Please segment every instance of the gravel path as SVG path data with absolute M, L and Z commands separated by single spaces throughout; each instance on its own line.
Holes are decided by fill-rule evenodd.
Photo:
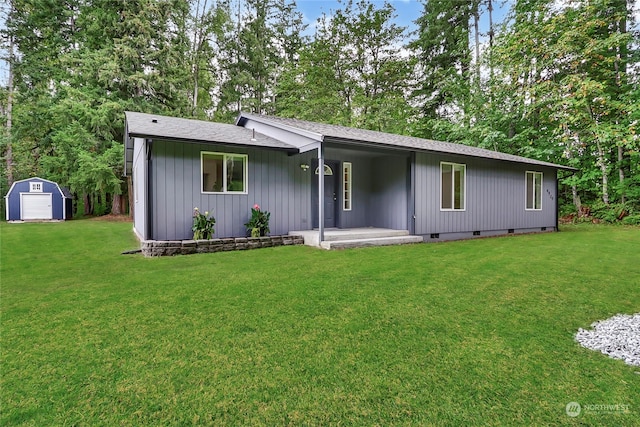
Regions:
M 575 337 L 578 342 L 583 346 L 590 349 L 602 352 L 612 358 L 624 360 L 627 364 L 640 367 L 640 312 L 633 315 L 619 314 L 605 320 L 594 322 L 591 326 L 594 328 L 591 330 L 579 329 Z

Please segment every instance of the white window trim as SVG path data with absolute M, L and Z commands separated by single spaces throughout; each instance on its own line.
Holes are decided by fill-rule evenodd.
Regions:
M 342 181 L 343 203 L 343 211 L 351 211 L 353 207 L 352 188 L 352 162 L 343 162 L 343 177 Z M 347 202 L 348 201 L 349 206 L 347 209 Z M 347 176 L 346 183 L 345 180 L 345 176 Z M 346 188 L 344 187 L 347 183 Z
M 200 186 L 201 194 L 219 194 L 240 195 L 244 195 L 248 194 L 248 187 L 249 183 L 248 178 L 248 155 L 235 153 L 215 152 L 201 151 L 200 178 Z M 214 155 L 223 156 L 223 183 L 222 187 L 223 191 L 216 192 L 210 191 L 203 191 L 203 174 L 204 176 L 203 160 L 205 155 Z M 239 157 L 243 158 L 243 166 L 244 164 L 243 172 L 244 190 L 243 192 L 235 191 L 227 191 L 227 157 Z
M 43 182 L 39 181 L 33 181 L 35 182 L 30 182 L 30 192 L 41 193 L 43 192 Z
M 538 171 L 525 171 L 525 211 L 543 211 L 542 204 L 543 198 L 542 196 L 544 184 L 543 173 Z M 527 208 L 528 203 L 527 184 L 528 184 L 527 180 L 528 174 L 533 174 L 534 178 L 533 179 L 533 187 L 532 191 L 533 197 L 533 205 L 535 206 L 536 193 L 535 192 L 536 188 L 535 183 L 535 176 L 538 175 L 540 176 L 540 208 Z
M 325 163 L 324 166 L 324 175 L 327 176 L 332 176 L 334 175 L 333 170 L 330 166 Z M 315 171 L 315 175 L 319 175 L 319 166 L 318 166 Z
M 440 211 L 445 212 L 462 212 L 466 211 L 467 199 L 467 181 L 466 164 L 457 163 L 451 162 L 440 162 L 439 199 Z M 464 171 L 464 193 L 463 206 L 461 209 L 449 208 L 442 208 L 442 168 L 444 164 L 455 166 L 462 166 Z M 455 187 L 456 186 L 452 185 L 452 206 L 453 204 L 455 191 Z M 451 175 L 454 176 L 454 174 Z

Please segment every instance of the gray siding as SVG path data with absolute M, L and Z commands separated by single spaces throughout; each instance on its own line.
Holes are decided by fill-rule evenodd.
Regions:
M 414 198 L 409 193 L 409 155 L 383 154 L 349 149 L 327 148 L 326 159 L 352 163 L 352 211 L 343 211 L 342 194 L 338 197 L 338 213 L 337 224 L 341 229 L 372 226 L 399 229 L 409 229 L 408 219 L 415 208 L 415 234 L 427 236 L 436 233 L 465 236 L 475 230 L 487 235 L 513 229 L 518 232 L 543 228 L 554 229 L 556 222 L 556 170 L 552 168 L 461 156 L 429 153 L 416 153 L 414 186 L 416 190 Z M 152 218 L 152 238 L 160 240 L 190 239 L 193 207 L 213 213 L 217 221 L 215 237 L 235 237 L 247 235 L 244 224 L 249 219 L 251 207 L 256 203 L 271 213 L 271 235 L 284 234 L 293 230 L 312 229 L 312 181 L 314 170 L 302 170 L 300 164 L 312 164 L 316 151 L 294 156 L 279 151 L 248 148 L 231 148 L 220 145 L 154 141 L 151 170 Z M 228 152 L 248 155 L 248 194 L 203 194 L 200 189 L 201 177 L 200 155 L 201 151 Z M 466 211 L 440 211 L 440 164 L 441 160 L 466 164 Z M 146 228 L 144 140 L 135 139 L 133 186 L 136 192 L 134 222 L 137 233 L 144 235 Z M 525 174 L 527 170 L 543 172 L 542 211 L 525 211 Z M 343 186 L 341 169 L 339 187 Z
M 246 235 L 244 223 L 248 221 L 254 204 L 271 213 L 270 227 L 272 235 L 284 234 L 293 230 L 309 229 L 311 220 L 311 170 L 305 171 L 300 168 L 301 163 L 310 164 L 314 152 L 291 157 L 280 151 L 227 147 L 211 144 L 192 144 L 164 141 L 154 141 L 152 170 L 153 224 L 153 238 L 159 240 L 170 240 L 187 239 L 192 237 L 191 229 L 193 208 L 198 207 L 201 212 L 209 211 L 216 218 L 215 237 L 237 237 Z M 201 189 L 201 176 L 200 155 L 201 151 L 226 152 L 248 155 L 248 194 L 202 194 Z
M 342 159 L 343 162 L 352 162 L 352 208 L 349 212 L 344 210 L 343 196 L 341 191 L 339 197 L 339 219 L 338 223 L 341 228 L 353 228 L 369 226 L 369 211 L 370 195 L 372 190 L 371 175 L 371 159 L 359 156 L 349 155 Z M 342 171 L 340 171 L 340 177 L 339 186 L 342 191 L 344 183 L 342 176 Z
M 407 229 L 408 183 L 408 158 L 396 156 L 387 156 L 383 157 L 378 157 L 373 160 L 372 187 L 370 206 L 371 215 L 370 222 L 372 226 L 377 227 L 396 229 Z
M 490 231 L 516 229 L 556 228 L 556 171 L 552 168 L 467 157 L 424 153 L 416 153 L 416 194 L 415 198 L 416 226 L 415 234 L 426 235 L 433 233 L 469 233 L 475 231 Z M 466 164 L 466 211 L 440 211 L 440 165 L 441 161 Z M 543 172 L 542 211 L 525 211 L 525 172 L 529 170 Z
M 132 175 L 132 184 L 134 192 L 134 205 L 133 209 L 134 225 L 134 229 L 136 233 L 140 238 L 144 238 L 146 234 L 146 203 L 147 187 L 145 183 L 146 179 L 145 144 L 144 138 L 134 138 L 134 149 Z
M 342 162 L 352 162 L 352 211 L 343 211 L 343 197 L 340 191 L 338 198 L 339 208 L 338 223 L 339 228 L 374 227 L 401 229 L 407 229 L 408 183 L 408 156 L 402 156 L 391 154 L 372 153 L 364 151 L 330 148 L 326 150 L 326 159 Z M 341 170 L 339 185 L 341 190 L 344 183 Z

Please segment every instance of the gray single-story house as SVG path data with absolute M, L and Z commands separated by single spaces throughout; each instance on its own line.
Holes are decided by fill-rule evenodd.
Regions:
M 141 240 L 177 240 L 190 238 L 193 208 L 211 212 L 217 218 L 215 237 L 246 237 L 245 224 L 255 203 L 271 213 L 271 235 L 301 231 L 314 236 L 314 243 L 320 245 L 336 230 L 364 230 L 373 228 L 400 231 L 416 241 L 433 241 L 526 232 L 552 231 L 558 229 L 557 174 L 559 170 L 574 170 L 565 166 L 463 145 L 386 133 L 270 116 L 240 113 L 235 125 L 126 112 L 125 137 L 125 174 L 133 180 L 134 230 Z
M 56 182 L 36 177 L 26 179 L 14 182 L 5 196 L 6 221 L 48 220 L 62 220 L 71 219 L 72 213 L 72 197 L 68 190 L 59 186 Z

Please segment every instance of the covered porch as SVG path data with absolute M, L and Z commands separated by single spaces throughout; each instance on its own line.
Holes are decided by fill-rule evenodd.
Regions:
M 376 141 L 386 135 L 379 132 L 354 132 L 346 128 L 330 125 L 318 125 L 314 123 L 241 113 L 238 119 L 237 124 L 281 140 L 296 148 L 297 152 L 289 155 L 295 156 L 307 153 L 301 160 L 300 168 L 304 173 L 304 186 L 309 193 L 308 205 L 300 209 L 302 227 L 289 232 L 290 235 L 303 236 L 306 245 L 330 249 L 378 245 L 390 245 L 423 242 L 423 237 L 411 235 L 415 232 L 415 194 L 414 190 L 415 152 L 412 148 L 394 144 L 392 140 Z
M 324 180 L 319 180 L 319 158 L 312 164 L 314 173 L 312 180 L 312 228 L 339 228 L 343 229 L 369 227 L 412 231 L 413 223 L 412 219 L 411 153 L 403 150 L 397 150 L 376 148 L 365 145 L 355 146 L 342 143 L 324 143 L 320 154 L 324 167 Z M 322 225 L 318 220 L 321 215 L 324 220 Z
M 304 237 L 304 245 L 324 248 L 329 250 L 334 249 L 343 249 L 360 247 L 393 245 L 417 243 L 424 242 L 421 236 L 410 235 L 408 230 L 401 230 L 373 227 L 346 228 L 345 229 L 331 228 L 324 230 L 324 239 L 320 241 L 319 229 L 311 230 L 291 231 L 288 235 Z

